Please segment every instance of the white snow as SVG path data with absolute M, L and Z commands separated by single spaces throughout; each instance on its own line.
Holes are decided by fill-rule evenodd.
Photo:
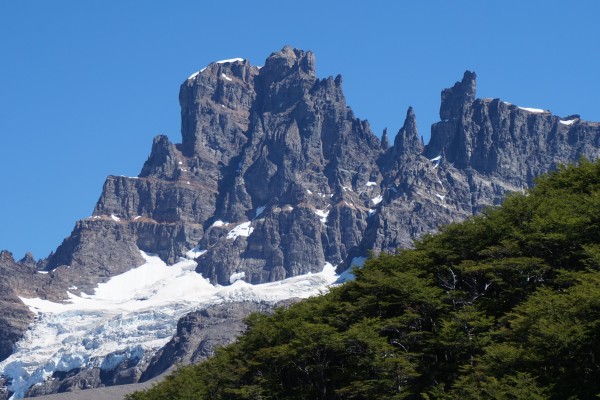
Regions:
M 139 216 L 134 217 L 134 220 L 140 219 L 142 217 L 138 215 Z
M 194 272 L 197 263 L 187 259 L 169 267 L 157 257 L 142 252 L 145 264 L 112 278 L 105 283 L 99 284 L 93 295 L 76 295 L 68 293 L 69 301 L 65 303 L 55 303 L 37 298 L 20 298 L 38 316 L 36 321 L 17 344 L 14 353 L 0 364 L 0 371 L 11 380 L 10 391 L 15 392 L 13 399 L 22 398 L 27 388 L 50 377 L 56 371 L 66 371 L 82 367 L 97 367 L 109 369 L 123 359 L 149 357 L 169 340 L 175 332 L 178 319 L 192 311 L 209 305 L 238 301 L 261 301 L 274 302 L 294 297 L 305 298 L 324 293 L 338 278 L 332 265 L 326 262 L 322 272 L 298 276 L 281 281 L 257 285 L 252 285 L 239 279 L 229 286 L 211 285 L 208 280 Z
M 245 279 L 245 272 L 238 272 L 240 273 L 235 273 L 230 276 L 229 281 L 232 284 L 237 281 L 239 280 L 243 280 L 244 277 Z
M 237 62 L 241 62 L 245 60 L 242 58 L 233 58 L 231 59 L 221 60 L 214 63 L 219 64 L 230 63 Z
M 221 227 L 228 224 L 228 223 L 221 220 L 217 220 L 210 226 L 213 227 Z
M 215 64 L 219 64 L 230 63 L 240 61 L 244 61 L 244 59 L 242 58 L 234 58 L 232 59 L 223 60 L 215 62 L 214 61 Z M 204 72 L 208 67 L 208 66 L 203 68 L 199 71 L 194 73 L 188 77 L 188 80 L 190 80 L 194 78 L 200 73 Z M 213 64 L 213 63 L 209 64 L 209 65 Z
M 377 184 L 377 182 L 370 181 L 366 183 L 367 188 L 368 187 L 372 186 L 376 186 Z
M 48 274 L 48 271 L 43 271 L 39 270 L 38 272 L 37 270 L 37 273 L 42 274 Z
M 111 217 L 114 221 L 119 222 L 120 220 L 121 219 L 113 214 L 111 214 Z
M 206 252 L 207 250 L 199 248 L 197 245 L 196 247 L 195 247 L 187 252 L 185 254 L 188 259 L 192 260 L 200 256 Z
M 229 81 L 232 81 L 232 78 L 230 78 L 224 73 L 221 74 L 222 78 L 223 78 Z
M 440 164 L 442 156 L 440 155 L 437 156 L 429 160 L 434 163 L 434 169 L 438 167 Z
M 246 237 L 250 236 L 254 229 L 254 228 L 250 226 L 252 222 L 248 221 L 238 225 L 235 227 L 230 231 L 228 233 L 226 238 L 235 240 L 236 238 L 240 236 L 244 236 Z
M 371 199 L 371 202 L 375 205 L 379 204 L 383 199 L 383 196 L 381 195 L 380 195 L 376 196 L 377 197 Z
M 569 126 L 573 124 L 576 120 L 577 119 L 574 119 L 570 120 L 559 120 L 559 123 L 563 125 Z
M 260 206 L 262 207 L 258 207 L 255 212 L 255 218 L 259 217 L 264 211 L 266 208 L 266 206 Z
M 181 165 L 183 164 L 182 161 L 179 161 L 178 164 Z
M 312 195 L 312 191 L 311 191 L 308 189 L 306 190 L 307 194 Z
M 546 113 L 547 111 L 542 109 L 534 108 L 522 107 L 518 107 L 519 109 L 532 113 Z
M 373 215 L 376 211 L 377 210 L 372 209 L 368 209 L 368 214 L 369 216 Z
M 329 210 L 325 211 L 324 210 L 316 209 L 315 212 L 316 215 L 320 217 L 320 221 L 324 224 L 327 222 L 327 218 L 329 214 Z
M 445 198 L 446 197 L 438 193 L 434 194 L 441 200 L 443 201 Z

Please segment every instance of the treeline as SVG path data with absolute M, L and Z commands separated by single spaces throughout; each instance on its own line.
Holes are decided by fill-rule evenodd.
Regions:
M 234 344 L 219 350 L 213 358 L 199 365 L 183 367 L 152 389 L 130 395 L 127 400 L 159 399 L 466 399 L 591 399 L 600 394 L 600 164 L 583 160 L 576 166 L 568 166 L 539 179 L 535 187 L 526 193 L 509 196 L 502 207 L 489 210 L 462 223 L 445 227 L 439 234 L 428 236 L 417 242 L 414 249 L 370 258 L 362 269 L 355 271 L 356 280 L 335 288 L 326 295 L 309 299 L 268 316 L 256 314 L 249 317 L 247 332 Z

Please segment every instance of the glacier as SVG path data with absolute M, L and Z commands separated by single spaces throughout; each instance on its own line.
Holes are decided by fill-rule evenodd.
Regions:
M 166 265 L 158 256 L 141 252 L 145 263 L 98 285 L 92 295 L 67 292 L 68 300 L 62 304 L 38 298 L 20 298 L 38 316 L 24 336 L 16 345 L 14 353 L 0 364 L 0 374 L 9 379 L 8 389 L 13 393 L 11 400 L 23 398 L 28 388 L 49 378 L 57 371 L 69 371 L 73 369 L 98 367 L 109 371 L 126 358 L 139 360 L 143 357 L 149 357 L 168 342 L 176 331 L 177 322 L 183 315 L 210 305 L 244 301 L 260 301 L 275 302 L 291 298 L 304 298 L 325 293 L 339 278 L 333 265 L 326 263 L 322 272 L 302 275 L 275 282 L 253 285 L 238 279 L 228 286 L 214 285 L 195 271 L 197 264 L 194 260 L 184 259 L 173 265 Z

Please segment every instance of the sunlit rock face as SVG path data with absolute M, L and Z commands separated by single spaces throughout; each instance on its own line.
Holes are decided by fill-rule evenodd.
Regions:
M 559 117 L 542 108 L 520 107 L 498 99 L 477 99 L 475 72 L 466 71 L 462 79 L 441 93 L 440 120 L 431 127 L 431 140 L 426 146 L 419 135 L 417 112 L 410 107 L 395 138 L 385 134 L 381 141 L 373 134 L 367 121 L 357 118 L 344 99 L 341 76 L 319 79 L 314 53 L 286 47 L 268 57 L 261 68 L 245 59 L 216 61 L 185 79 L 180 89 L 182 143 L 173 143 L 164 135 L 154 138 L 149 156 L 138 177 L 108 176 L 91 217 L 77 222 L 71 235 L 47 259 L 36 262 L 30 256 L 16 262 L 7 251 L 0 254 L 0 358 L 44 355 L 35 346 L 51 352 L 27 367 L 7 361 L 2 364 L 0 383 L 25 396 L 96 386 L 132 382 L 166 369 L 171 362 L 196 360 L 190 351 L 201 351 L 183 330 L 180 348 L 171 338 L 178 332 L 178 319 L 191 312 L 186 320 L 192 332 L 207 324 L 205 318 L 242 318 L 242 311 L 193 311 L 226 303 L 235 308 L 265 310 L 281 299 L 314 295 L 336 281 L 333 268 L 341 272 L 370 251 L 390 252 L 411 246 L 414 239 L 501 202 L 507 192 L 527 189 L 538 175 L 583 156 L 596 160 L 600 154 L 600 124 L 581 120 L 578 116 Z M 114 289 L 119 300 L 102 298 L 102 288 L 110 287 L 136 268 L 147 268 L 151 256 L 154 275 L 179 271 L 176 280 L 186 295 L 152 284 Z M 126 342 L 96 325 L 137 327 L 132 342 Z M 307 291 L 293 285 L 271 298 L 263 285 L 298 279 Z M 35 340 L 36 331 L 42 337 L 64 335 L 65 343 L 49 345 Z M 69 321 L 86 317 L 86 329 L 71 331 Z M 159 306 L 143 307 L 159 293 L 168 297 Z M 220 344 L 233 338 L 214 338 L 208 340 Z M 115 316 L 127 304 L 136 306 Z M 95 305 L 83 309 L 75 308 L 93 301 Z M 257 304 L 246 307 L 238 304 L 249 301 Z M 326 265 L 327 278 L 319 279 Z

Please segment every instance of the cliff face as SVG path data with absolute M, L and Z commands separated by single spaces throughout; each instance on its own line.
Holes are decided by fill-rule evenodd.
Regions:
M 98 283 L 144 263 L 140 250 L 158 255 L 169 264 L 183 257 L 196 259 L 197 271 L 214 283 L 226 285 L 241 277 L 249 283 L 262 283 L 322 270 L 327 261 L 342 270 L 372 249 L 377 252 L 409 247 L 415 238 L 436 230 L 440 225 L 466 218 L 487 206 L 499 204 L 507 192 L 525 190 L 538 175 L 582 156 L 596 160 L 600 155 L 600 125 L 572 116 L 561 119 L 548 111 L 518 107 L 497 99 L 476 99 L 476 74 L 469 71 L 451 88 L 441 91 L 440 121 L 431 126 L 431 140 L 425 147 L 419 136 L 415 114 L 411 107 L 392 144 L 386 130 L 381 141 L 373 134 L 367 122 L 356 118 L 344 99 L 341 77 L 317 79 L 314 54 L 287 47 L 269 56 L 261 69 L 241 59 L 216 62 L 188 78 L 180 87 L 182 143 L 173 145 L 166 136 L 155 137 L 150 155 L 138 177 L 108 176 L 91 218 L 77 222 L 72 233 L 50 257 L 37 265 L 29 258 L 16 263 L 8 253 L 0 253 L 0 301 L 5 307 L 0 316 L 0 361 L 7 357 L 33 317 L 17 296 L 65 300 L 68 287 L 91 293 Z M 155 371 L 166 369 L 171 359 L 192 360 L 173 342 L 156 361 Z M 128 382 L 139 378 L 144 371 L 125 368 Z M 53 391 L 56 382 L 42 390 Z M 77 373 L 68 379 L 79 382 Z M 47 274 L 35 273 L 40 266 Z
M 2 311 L 0 313 L 0 361 L 9 356 L 13 351 L 13 344 L 19 340 L 29 323 L 33 322 L 34 317 L 30 310 L 18 299 L 17 294 L 26 291 L 27 282 L 31 282 L 31 278 L 36 276 L 35 264 L 30 266 L 25 260 L 16 263 L 11 253 L 7 251 L 0 252 L 0 253 L 0 288 L 0 306 Z
M 172 263 L 192 248 L 205 251 L 199 259 L 198 272 L 218 283 L 228 283 L 232 274 L 244 272 L 246 280 L 255 283 L 278 280 L 304 273 L 320 271 L 325 263 L 339 264 L 360 244 L 369 214 L 369 201 L 380 194 L 381 173 L 375 161 L 381 153 L 381 145 L 366 122 L 356 119 L 343 98 L 341 77 L 317 80 L 314 54 L 287 47 L 270 56 L 260 70 L 242 59 L 213 63 L 184 82 L 180 91 L 182 114 L 182 144 L 173 145 L 164 135 L 155 138 L 151 153 L 138 178 L 108 177 L 92 218 L 78 223 L 73 233 L 49 260 L 47 270 L 63 265 L 92 272 L 94 276 L 111 276 L 142 262 L 135 248 L 158 254 L 166 261 Z
M 499 204 L 506 191 L 526 189 L 537 175 L 583 156 L 597 159 L 600 141 L 598 124 L 583 122 L 576 115 L 563 120 L 547 111 L 521 108 L 497 99 L 476 99 L 476 73 L 466 71 L 462 80 L 441 93 L 440 122 L 433 125 L 430 143 L 425 147 L 418 134 L 415 112 L 409 109 L 403 126 L 390 147 L 387 132 L 381 143 L 371 131 L 368 122 L 357 119 L 344 100 L 341 77 L 317 79 L 314 54 L 287 47 L 269 56 L 261 69 L 240 58 L 214 63 L 185 80 L 180 89 L 182 144 L 171 144 L 166 136 L 158 136 L 138 178 L 108 177 L 91 219 L 78 222 L 73 233 L 48 261 L 48 271 L 65 264 L 88 272 L 84 275 L 107 278 L 142 263 L 137 249 L 156 254 L 171 264 L 194 247 L 200 273 L 215 283 L 227 284 L 233 274 L 244 273 L 246 281 L 260 283 L 321 270 L 325 262 L 347 267 L 353 257 L 364 255 L 368 250 L 387 251 L 410 246 L 413 239 L 443 224 L 467 217 L 489 205 Z M 93 288 L 95 278 L 81 286 Z

